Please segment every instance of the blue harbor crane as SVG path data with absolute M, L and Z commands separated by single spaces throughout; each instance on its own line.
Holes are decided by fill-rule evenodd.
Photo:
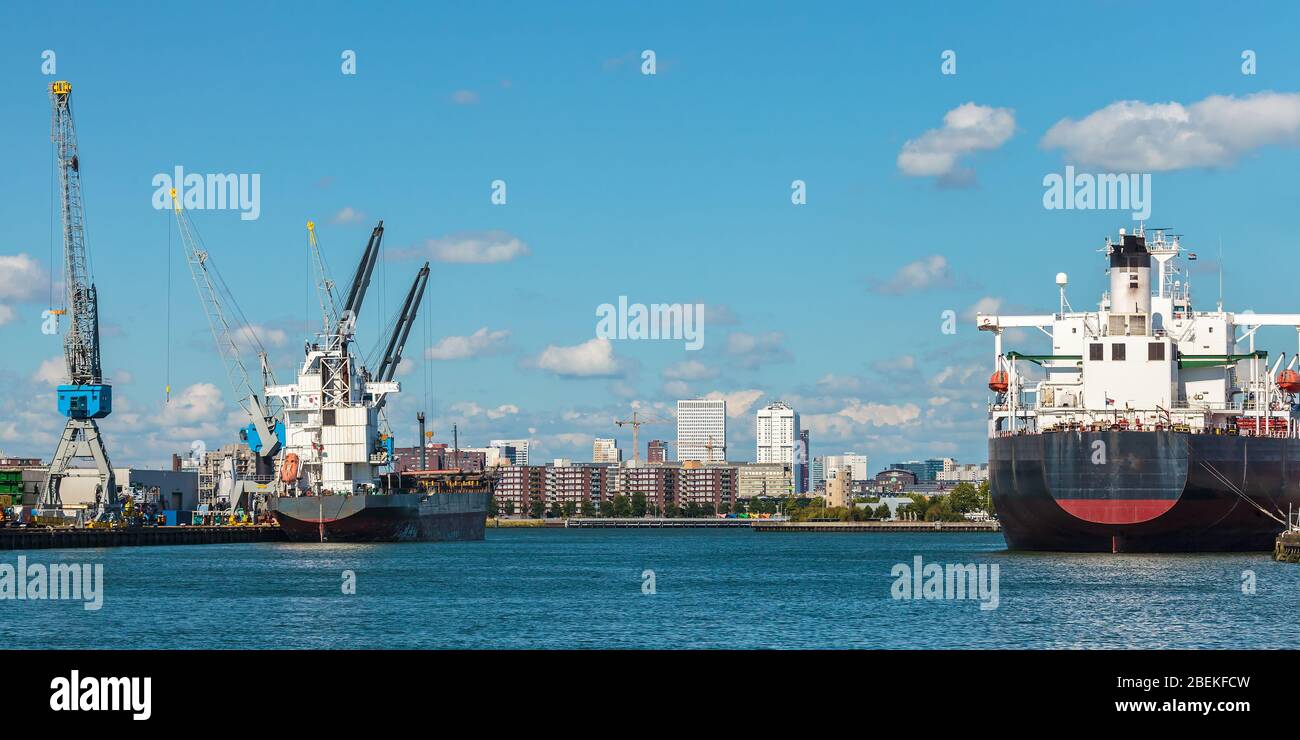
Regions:
M 176 190 L 172 189 L 171 196 L 182 247 L 214 340 L 239 404 L 250 423 L 240 433 L 251 450 L 270 467 L 284 440 L 284 427 L 280 412 L 272 400 L 263 396 L 265 387 L 276 384 L 268 354 L 258 338 L 255 329 L 245 318 L 225 281 L 217 270 L 197 231 L 182 208 Z M 250 342 L 255 346 L 262 378 L 261 391 L 254 385 L 244 361 L 243 342 Z
M 81 167 L 70 100 L 72 85 L 66 81 L 56 81 L 49 86 L 52 109 L 52 134 L 59 176 L 64 255 L 65 309 L 69 317 L 64 350 L 69 383 L 57 387 L 58 410 L 68 419 L 49 468 L 41 504 L 42 511 L 62 510 L 61 484 L 73 468 L 73 460 L 91 458 L 99 474 L 96 495 L 96 508 L 102 509 L 116 502 L 117 491 L 113 470 L 96 420 L 107 417 L 112 411 L 112 392 L 102 375 L 97 293 L 89 267 L 85 238 L 85 220 L 81 183 Z

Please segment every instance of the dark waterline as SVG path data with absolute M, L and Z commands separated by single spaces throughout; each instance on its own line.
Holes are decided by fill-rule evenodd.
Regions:
M 1007 552 L 999 534 L 762 534 L 744 531 L 688 530 L 675 531 L 489 529 L 486 542 L 393 545 L 263 544 L 9 552 L 0 561 L 104 563 L 104 608 L 91 613 L 76 602 L 0 601 L 0 639 L 7 648 L 785 648 L 1297 648 L 1300 640 L 1295 611 L 1300 593 L 1300 566 L 1276 563 L 1265 553 L 1196 555 L 1086 555 Z M 891 568 L 920 554 L 927 563 L 999 565 L 999 607 L 983 612 L 979 600 L 909 601 L 891 599 Z M 356 595 L 342 594 L 344 570 L 356 573 Z M 1242 594 L 1243 570 L 1256 575 L 1256 594 Z M 642 594 L 643 571 L 654 570 L 655 595 Z

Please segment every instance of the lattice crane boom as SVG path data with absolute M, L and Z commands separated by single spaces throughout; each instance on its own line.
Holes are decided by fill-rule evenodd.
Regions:
M 251 380 L 237 336 L 243 336 L 255 344 L 264 387 L 276 384 L 266 352 L 249 324 L 226 310 L 223 296 L 229 296 L 229 291 L 212 264 L 210 256 L 172 189 L 171 196 L 182 247 L 216 346 L 239 404 L 250 421 L 261 447 L 254 450 L 262 457 L 271 458 L 278 452 L 281 444 L 276 432 L 278 410 L 265 403 Z

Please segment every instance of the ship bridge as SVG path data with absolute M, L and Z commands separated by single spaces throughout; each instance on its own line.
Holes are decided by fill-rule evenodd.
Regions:
M 1184 251 L 1179 238 L 1157 229 L 1149 241 L 1144 227 L 1131 234 L 1121 229 L 1118 240 L 1107 239 L 1102 251 L 1108 261 L 1109 289 L 1102 294 L 1097 311 L 1074 311 L 1066 298 L 1067 275 L 1058 273 L 1059 309 L 1056 313 L 1025 315 L 978 314 L 976 328 L 994 334 L 994 369 L 990 379 L 989 436 L 1046 432 L 1068 429 L 1172 429 L 1190 432 L 1298 436 L 1300 375 L 1295 371 L 1300 350 L 1300 314 L 1260 314 L 1194 310 L 1188 277 L 1178 262 Z M 1263 326 L 1287 326 L 1297 329 L 1297 352 L 1289 357 L 1284 351 L 1275 358 L 1255 346 L 1256 331 Z M 1009 329 L 1037 329 L 1050 339 L 1051 352 L 1030 354 L 1004 348 L 1004 332 Z

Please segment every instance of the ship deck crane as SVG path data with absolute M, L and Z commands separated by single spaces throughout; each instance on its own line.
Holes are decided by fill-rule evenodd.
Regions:
M 111 386 L 102 380 L 97 292 L 88 264 L 85 236 L 85 218 L 81 184 L 81 166 L 70 100 L 72 85 L 66 81 L 56 81 L 49 86 L 52 109 L 52 140 L 55 146 L 59 177 L 64 253 L 64 277 L 69 325 L 64 341 L 64 353 L 70 383 L 57 388 L 58 409 L 68 419 L 51 462 L 41 503 L 41 509 L 62 509 L 61 485 L 76 458 L 92 458 L 99 475 L 96 503 L 99 508 L 112 504 L 117 496 L 115 477 L 102 437 L 95 420 L 107 417 L 112 409 Z
M 381 382 L 391 381 L 401 360 L 403 350 L 411 329 L 414 324 L 425 289 L 430 271 L 428 261 L 418 272 L 397 317 L 382 359 L 376 373 L 375 379 Z
M 283 423 L 279 419 L 279 410 L 269 398 L 265 402 L 252 383 L 236 333 L 250 339 L 256 346 L 264 388 L 275 383 L 274 374 L 266 352 L 251 326 L 244 318 L 228 288 L 218 272 L 193 225 L 181 207 L 176 191 L 172 188 L 171 195 L 182 246 L 216 345 L 228 375 L 232 389 L 239 397 L 239 404 L 251 422 L 241 434 L 252 451 L 265 461 L 273 460 L 283 443 Z M 228 300 L 237 315 L 228 314 L 223 305 Z

